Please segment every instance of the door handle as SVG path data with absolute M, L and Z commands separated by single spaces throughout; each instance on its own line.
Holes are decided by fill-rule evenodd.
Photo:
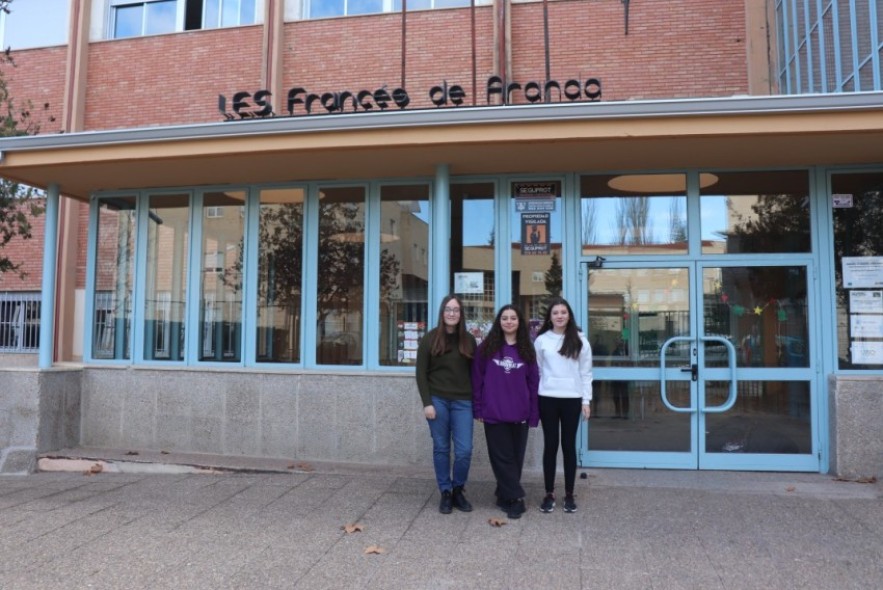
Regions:
M 680 370 L 685 373 L 689 372 L 691 375 L 691 380 L 694 382 L 698 381 L 698 364 L 694 363 L 688 367 L 682 367 Z

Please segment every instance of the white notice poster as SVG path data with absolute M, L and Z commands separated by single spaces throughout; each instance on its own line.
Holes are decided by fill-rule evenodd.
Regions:
M 851 314 L 883 314 L 883 291 L 879 290 L 854 290 L 849 292 L 849 310 Z
M 484 273 L 480 272 L 459 272 L 454 274 L 454 292 L 458 294 L 484 294 Z
M 883 315 L 850 315 L 850 334 L 851 338 L 883 338 Z
M 851 343 L 851 359 L 853 364 L 861 364 L 876 365 L 883 364 L 883 342 L 861 342 L 855 341 Z
M 868 288 L 883 287 L 883 257 L 877 256 L 872 256 L 868 257 L 842 257 L 842 270 L 843 286 L 848 289 L 859 288 Z

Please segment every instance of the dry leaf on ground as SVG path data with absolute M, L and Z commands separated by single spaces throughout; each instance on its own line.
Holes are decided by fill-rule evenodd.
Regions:
M 789 486 L 784 489 L 788 492 L 794 492 L 796 489 L 796 487 L 794 486 Z
M 342 526 L 341 528 L 348 534 L 356 532 L 362 532 L 364 529 L 363 525 L 356 523 L 353 523 Z
M 372 545 L 364 549 L 364 554 L 382 554 L 386 552 L 383 548 L 376 545 Z
M 103 471 L 103 466 L 99 463 L 95 463 L 88 470 L 84 472 L 84 475 L 92 475 L 100 473 Z
M 489 525 L 493 526 L 494 527 L 500 527 L 505 525 L 508 524 L 508 521 L 504 519 L 496 518 L 489 518 L 488 521 Z

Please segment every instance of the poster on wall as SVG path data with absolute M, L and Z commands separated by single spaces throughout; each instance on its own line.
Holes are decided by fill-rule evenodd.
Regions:
M 515 210 L 517 213 L 540 212 L 550 212 L 555 211 L 556 205 L 556 199 L 559 195 L 559 182 L 531 182 L 529 183 L 513 183 L 513 195 L 515 202 Z
M 551 251 L 549 230 L 550 228 L 550 213 L 523 213 L 521 216 L 521 255 L 549 255 Z
M 872 315 L 866 314 L 862 315 L 854 314 L 850 316 L 850 334 L 852 338 L 883 338 L 883 315 Z
M 454 274 L 454 292 L 457 294 L 478 294 L 480 295 L 484 293 L 484 272 L 459 272 Z
M 883 287 L 883 257 L 879 256 L 868 256 L 864 257 L 842 257 L 842 273 L 843 287 L 847 289 L 860 288 L 868 288 Z
M 426 326 L 424 322 L 407 322 L 397 321 L 398 341 L 398 362 L 402 365 L 412 365 L 416 363 L 417 350 L 420 340 L 425 333 Z
M 850 346 L 851 352 L 851 360 L 853 364 L 859 364 L 876 365 L 883 364 L 883 342 L 857 341 L 853 341 Z
M 883 314 L 883 291 L 879 290 L 854 290 L 849 292 L 849 310 L 851 314 Z

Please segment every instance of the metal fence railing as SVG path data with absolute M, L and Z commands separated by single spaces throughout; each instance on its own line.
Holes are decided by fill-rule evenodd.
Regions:
M 39 348 L 40 318 L 41 294 L 37 292 L 0 292 L 0 352 L 20 352 L 27 353 L 38 352 Z

